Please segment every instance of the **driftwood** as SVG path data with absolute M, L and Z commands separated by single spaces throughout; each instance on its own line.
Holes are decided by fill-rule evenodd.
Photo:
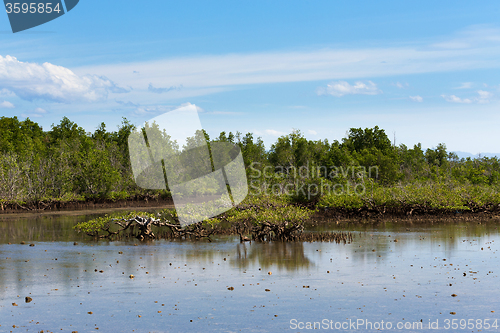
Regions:
M 302 223 L 283 222 L 279 223 L 262 222 L 257 225 L 255 225 L 249 221 L 244 222 L 239 222 L 234 225 L 234 229 L 240 238 L 240 242 L 251 241 L 251 240 L 260 242 L 279 241 L 293 241 L 298 240 L 298 236 L 302 233 L 304 227 Z M 250 234 L 251 238 L 245 236 L 244 234 Z
M 135 217 L 129 218 L 113 219 L 104 226 L 100 229 L 107 234 L 101 235 L 94 233 L 87 233 L 89 236 L 97 238 L 106 238 L 110 239 L 114 236 L 123 235 L 125 231 L 130 230 L 130 234 L 140 240 L 153 239 L 157 238 L 152 229 L 153 226 L 158 227 L 168 227 L 172 233 L 174 238 L 178 238 L 180 239 L 190 237 L 197 239 L 206 238 L 211 241 L 209 237 L 215 232 L 215 229 L 208 230 L 199 223 L 193 224 L 186 228 L 182 228 L 181 225 L 150 217 L 133 216 Z M 111 230 L 113 225 L 119 226 L 119 230 Z
M 279 223 L 274 223 L 264 222 L 252 228 L 252 235 L 255 240 L 260 241 L 294 241 L 299 233 L 303 232 L 303 225 L 298 223 L 285 222 Z

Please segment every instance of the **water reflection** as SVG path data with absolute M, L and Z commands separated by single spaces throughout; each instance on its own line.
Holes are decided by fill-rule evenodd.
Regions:
M 86 221 L 102 214 L 88 214 L 84 215 L 36 215 L 29 217 L 15 218 L 15 216 L 4 216 L 0 215 L 0 243 L 17 243 L 23 241 L 27 242 L 34 241 L 75 241 L 89 239 L 86 235 L 76 233 L 73 226 L 80 222 Z
M 273 266 L 293 271 L 314 266 L 314 262 L 307 256 L 304 244 L 317 244 L 318 248 L 329 248 L 333 245 L 329 243 L 274 242 L 270 243 L 239 243 L 236 237 L 226 236 L 216 237 L 214 243 L 210 245 L 203 241 L 196 242 L 186 241 L 154 241 L 147 243 L 140 243 L 133 238 L 123 243 L 119 242 L 96 241 L 82 234 L 78 234 L 73 228 L 75 224 L 104 214 L 88 214 L 86 215 L 57 215 L 37 216 L 30 218 L 25 217 L 18 219 L 0 217 L 0 244 L 12 243 L 13 244 L 39 242 L 76 242 L 100 247 L 121 244 L 140 244 L 141 248 L 161 244 L 184 244 L 181 252 L 176 254 L 187 260 L 201 260 L 208 263 L 225 258 L 236 268 L 245 269 L 252 267 L 266 268 Z M 450 256 L 462 242 L 479 242 L 492 235 L 497 235 L 500 220 L 494 219 L 467 222 L 450 219 L 442 219 L 423 222 L 382 220 L 371 223 L 340 223 L 332 221 L 322 221 L 309 229 L 310 231 L 333 232 L 352 232 L 355 236 L 353 244 L 336 244 L 333 248 L 345 248 L 352 259 L 361 261 L 383 258 L 393 252 L 418 252 L 424 248 L 443 248 Z
M 230 261 L 233 266 L 241 269 L 245 269 L 257 266 L 263 269 L 267 269 L 272 266 L 280 269 L 293 270 L 298 270 L 307 268 L 313 264 L 305 254 L 304 245 L 303 243 L 272 242 L 274 243 L 258 244 L 251 244 L 241 243 L 236 245 L 236 254 Z
M 0 220 L 0 330 L 23 323 L 25 331 L 51 330 L 76 331 L 129 331 L 133 328 L 143 331 L 271 331 L 290 330 L 290 318 L 306 321 L 346 318 L 375 320 L 414 321 L 443 320 L 455 312 L 463 317 L 489 318 L 493 311 L 500 312 L 500 302 L 494 293 L 498 279 L 499 221 L 444 221 L 424 223 L 380 221 L 376 224 L 332 223 L 314 227 L 323 231 L 350 231 L 356 235 L 352 244 L 318 243 L 240 243 L 238 237 L 215 237 L 213 243 L 163 240 L 141 243 L 134 239 L 114 242 L 91 240 L 75 233 L 71 227 L 89 216 L 45 216 L 34 218 Z M 33 298 L 32 303 L 24 303 L 25 295 Z

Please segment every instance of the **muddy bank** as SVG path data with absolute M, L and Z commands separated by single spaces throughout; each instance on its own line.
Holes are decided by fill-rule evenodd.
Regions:
M 337 208 L 319 208 L 313 216 L 312 220 L 322 220 L 351 221 L 349 222 L 362 221 L 397 220 L 420 221 L 439 220 L 443 219 L 447 220 L 452 219 L 469 220 L 495 218 L 500 218 L 500 206 L 491 204 L 484 205 L 480 206 L 471 204 L 468 210 L 433 208 L 417 205 L 405 205 L 394 207 L 383 206 L 371 208 L 366 207 L 353 209 Z
M 111 201 L 113 200 L 98 199 L 83 201 L 44 201 L 40 202 L 23 204 L 17 203 L 0 203 L 0 216 L 14 214 L 39 213 L 49 213 L 51 214 L 61 212 L 73 213 L 77 211 L 90 211 L 94 212 L 115 210 L 135 208 L 174 208 L 172 198 L 151 197 L 143 196 L 126 199 Z
M 418 221 L 457 220 L 500 219 L 500 205 L 488 204 L 480 206 L 470 203 L 468 206 L 470 210 L 442 209 L 431 208 L 420 205 L 403 205 L 395 207 L 380 206 L 349 209 L 345 208 L 317 208 L 313 203 L 309 203 L 304 206 L 310 209 L 317 209 L 310 220 L 305 222 L 305 227 L 320 223 L 336 221 L 353 223 L 357 222 L 404 221 Z M 83 215 L 91 213 L 96 214 L 130 210 L 174 208 L 173 200 L 169 198 L 146 196 L 136 197 L 114 201 L 105 199 L 81 201 L 47 201 L 28 204 L 10 203 L 0 203 L 0 219 L 10 218 L 27 217 L 34 215 Z M 219 233 L 226 234 L 227 230 Z M 230 234 L 237 234 L 231 230 Z

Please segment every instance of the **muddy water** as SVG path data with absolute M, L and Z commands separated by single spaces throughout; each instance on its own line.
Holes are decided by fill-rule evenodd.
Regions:
M 237 237 L 216 238 L 214 242 L 184 242 L 163 240 L 148 243 L 92 241 L 74 233 L 72 225 L 89 217 L 59 215 L 0 220 L 0 332 L 38 332 L 42 330 L 57 332 L 171 332 L 234 332 L 238 331 L 265 332 L 287 331 L 306 332 L 315 327 L 321 330 L 344 331 L 370 331 L 389 330 L 414 332 L 431 331 L 498 331 L 500 327 L 500 305 L 498 287 L 500 237 L 498 231 L 499 221 L 456 222 L 452 221 L 420 224 L 394 223 L 339 225 L 333 223 L 319 229 L 337 231 L 351 230 L 356 236 L 352 244 L 318 243 L 240 243 Z M 33 299 L 26 304 L 27 296 Z

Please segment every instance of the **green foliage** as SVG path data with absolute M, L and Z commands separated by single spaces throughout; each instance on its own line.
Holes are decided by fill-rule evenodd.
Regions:
M 37 124 L 28 119 L 20 121 L 16 118 L 0 117 L 0 198 L 12 202 L 35 202 L 43 200 L 73 201 L 74 199 L 105 198 L 113 200 L 122 199 L 141 193 L 146 194 L 154 191 L 141 189 L 136 186 L 132 175 L 128 153 L 128 135 L 136 128 L 125 119 L 116 132 L 107 131 L 104 122 L 92 133 L 87 133 L 75 123 L 64 117 L 59 124 L 53 125 L 47 133 Z
M 105 216 L 90 220 L 85 222 L 81 222 L 74 226 L 74 227 L 77 231 L 82 232 L 88 234 L 96 235 L 101 231 L 102 231 L 105 226 L 109 225 L 112 219 L 113 218 L 107 215 Z
M 326 206 L 357 208 L 375 203 L 394 205 L 405 203 L 426 205 L 430 207 L 465 207 L 470 200 L 479 203 L 498 202 L 497 191 L 500 185 L 500 160 L 496 158 L 461 159 L 446 150 L 446 146 L 440 142 L 436 147 L 424 150 L 420 143 L 409 148 L 404 145 L 394 146 L 381 128 L 350 128 L 342 141 L 307 140 L 298 129 L 278 138 L 267 152 L 262 139 L 250 134 L 223 132 L 212 140 L 204 130 L 197 133 L 185 143 L 176 143 L 155 124 L 146 124 L 149 140 L 162 143 L 151 147 L 154 154 L 179 153 L 181 147 L 195 148 L 204 143 L 225 142 L 237 144 L 242 152 L 251 191 L 256 196 L 272 201 L 270 194 L 283 194 L 290 203 L 319 202 Z M 109 130 L 103 122 L 90 134 L 66 117 L 46 131 L 29 119 L 21 121 L 16 118 L 0 117 L 0 199 L 4 202 L 35 202 L 43 200 L 70 201 L 92 199 L 120 200 L 138 195 L 169 196 L 169 190 L 149 190 L 138 187 L 132 174 L 128 148 L 128 139 L 131 133 L 142 133 L 143 129 L 137 128 L 125 118 L 116 131 Z M 179 168 L 173 165 L 175 159 L 164 161 L 166 167 L 171 167 L 178 172 L 178 184 L 197 177 L 201 161 L 207 161 L 201 149 L 198 155 L 191 154 L 179 155 Z M 210 194 L 214 184 L 198 182 L 192 184 L 188 195 Z M 345 189 L 363 185 L 367 190 L 360 196 Z M 210 171 L 212 166 L 205 163 L 206 170 Z M 259 206 L 266 207 L 262 201 Z
M 386 152 L 392 149 L 391 142 L 385 133 L 385 131 L 381 129 L 376 125 L 373 129 L 365 128 L 367 129 L 355 128 L 351 128 L 349 131 L 348 137 L 343 139 L 343 143 L 349 150 L 353 151 L 360 152 L 365 149 L 375 149 L 382 152 Z
M 334 194 L 330 195 L 326 195 L 321 198 L 319 204 L 318 202 L 318 207 L 323 208 L 336 208 L 355 209 L 363 207 L 364 204 L 363 199 L 361 196 L 353 194 Z
M 128 221 L 137 217 L 159 219 L 163 222 L 180 227 L 180 225 L 176 211 L 172 209 L 164 209 L 159 211 L 153 212 L 133 211 L 125 214 L 121 213 L 108 214 L 88 221 L 78 223 L 73 228 L 79 232 L 85 233 L 91 236 L 96 237 L 102 236 L 106 232 L 109 230 L 117 230 L 116 222 Z M 200 226 L 208 230 L 215 228 L 222 220 L 218 218 L 212 218 L 202 221 L 201 223 L 188 225 L 184 229 L 189 231 L 197 228 Z
M 87 221 L 76 224 L 73 228 L 79 232 L 80 232 L 96 236 L 112 223 L 115 220 L 124 220 L 133 218 L 136 216 L 157 218 L 158 216 L 153 213 L 145 212 L 138 212 L 134 211 L 129 213 L 125 214 L 116 213 L 107 215 L 100 217 Z M 165 211 L 161 213 L 166 214 Z
M 318 207 L 323 208 L 343 208 L 352 209 L 365 207 L 369 208 L 374 206 L 401 207 L 407 206 L 431 209 L 441 209 L 453 211 L 470 210 L 472 206 L 496 205 L 500 204 L 500 194 L 498 187 L 475 185 L 464 185 L 457 183 L 429 183 L 416 183 L 403 186 L 384 187 L 380 186 L 375 186 L 373 190 L 369 189 L 362 195 L 355 195 L 343 193 L 339 194 L 331 193 L 322 197 L 318 203 Z
M 306 208 L 297 206 L 281 206 L 279 207 L 271 207 L 267 208 L 253 207 L 242 210 L 236 209 L 228 212 L 226 220 L 231 223 L 250 221 L 257 225 L 264 222 L 275 224 L 287 222 L 292 223 L 302 223 L 310 217 L 312 213 L 312 211 Z

